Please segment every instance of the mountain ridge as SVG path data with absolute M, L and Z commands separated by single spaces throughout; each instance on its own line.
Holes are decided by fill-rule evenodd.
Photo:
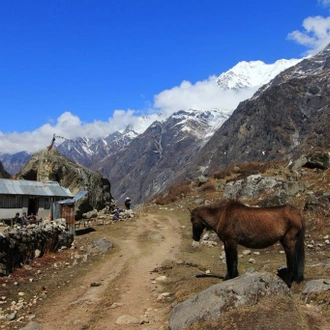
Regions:
M 80 138 L 75 141 L 65 141 L 56 149 L 67 157 L 84 166 L 89 167 L 107 177 L 111 181 L 113 195 L 120 201 L 127 195 L 131 196 L 133 202 L 138 203 L 163 190 L 169 185 L 187 177 L 192 177 L 193 171 L 185 170 L 194 164 L 198 167 L 208 168 L 207 163 L 199 164 L 195 162 L 197 155 L 233 114 L 226 111 L 221 111 L 217 109 L 206 111 L 189 109 L 177 111 L 167 118 L 160 117 L 160 121 L 155 121 L 141 133 L 136 132 L 132 126 L 127 128 L 124 132 L 117 132 L 110 134 L 106 137 L 93 140 Z M 271 79 L 276 80 L 272 75 L 278 68 L 281 63 L 290 64 L 301 63 L 301 60 L 276 62 L 277 69 L 271 69 L 268 65 L 265 83 L 270 84 Z M 222 76 L 223 84 L 230 86 L 228 76 Z M 258 68 L 263 62 L 255 61 L 250 65 Z M 243 100 L 238 108 L 248 102 Z M 245 89 L 250 87 L 245 84 L 241 88 Z M 241 81 L 241 77 L 237 77 L 236 82 Z M 232 85 L 237 86 L 232 78 Z M 149 118 L 141 118 L 141 121 L 146 120 Z M 241 91 L 235 90 L 236 94 Z

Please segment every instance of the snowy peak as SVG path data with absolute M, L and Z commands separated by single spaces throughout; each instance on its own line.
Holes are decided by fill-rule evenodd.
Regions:
M 259 87 L 269 82 L 276 76 L 281 72 L 299 63 L 302 59 L 293 59 L 287 60 L 283 59 L 279 60 L 272 64 L 266 64 L 261 61 L 252 61 L 248 62 L 244 61 L 240 62 L 232 68 L 226 72 L 222 73 L 217 79 L 217 83 L 219 87 L 225 90 L 231 89 L 237 91 L 248 88 Z
M 126 130 L 130 130 L 137 134 L 141 134 L 155 121 L 160 121 L 164 119 L 167 119 L 164 113 L 160 112 L 161 113 L 155 113 L 148 115 L 142 115 L 135 120 L 131 125 L 130 124 Z
M 182 131 L 189 132 L 194 135 L 200 139 L 208 139 L 213 135 L 214 131 L 220 127 L 223 123 L 223 122 L 229 118 L 229 115 L 220 110 L 215 109 L 206 111 L 193 109 L 188 110 L 181 110 L 171 115 L 167 121 L 167 122 L 180 128 Z

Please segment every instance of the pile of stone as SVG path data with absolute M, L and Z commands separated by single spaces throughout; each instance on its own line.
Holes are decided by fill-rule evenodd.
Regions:
M 110 211 L 105 209 L 98 211 L 95 209 L 90 211 L 83 214 L 81 220 L 76 220 L 75 225 L 75 229 L 79 229 L 89 227 L 96 225 L 104 225 L 111 224 L 118 221 L 123 221 L 128 220 L 134 217 L 133 210 L 129 209 L 130 210 L 116 208 L 116 209 Z
M 118 209 L 118 213 L 117 211 L 111 213 L 112 219 L 112 221 L 121 221 L 128 220 L 134 217 L 133 211 L 131 209 L 127 210 L 123 209 Z M 116 214 L 119 217 L 117 218 L 116 219 Z

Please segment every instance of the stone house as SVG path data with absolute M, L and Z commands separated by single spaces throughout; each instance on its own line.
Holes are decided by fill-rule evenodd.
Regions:
M 0 219 L 8 219 L 13 218 L 18 211 L 21 215 L 25 212 L 29 215 L 32 213 L 43 219 L 51 217 L 53 204 L 61 200 L 62 200 L 74 197 L 70 190 L 59 185 L 59 183 L 55 181 L 41 181 L 19 180 L 4 179 L 0 178 Z

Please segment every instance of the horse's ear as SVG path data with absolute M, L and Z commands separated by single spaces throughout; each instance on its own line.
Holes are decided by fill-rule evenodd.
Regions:
M 192 211 L 188 206 L 187 210 L 188 209 L 191 214 L 192 212 Z

